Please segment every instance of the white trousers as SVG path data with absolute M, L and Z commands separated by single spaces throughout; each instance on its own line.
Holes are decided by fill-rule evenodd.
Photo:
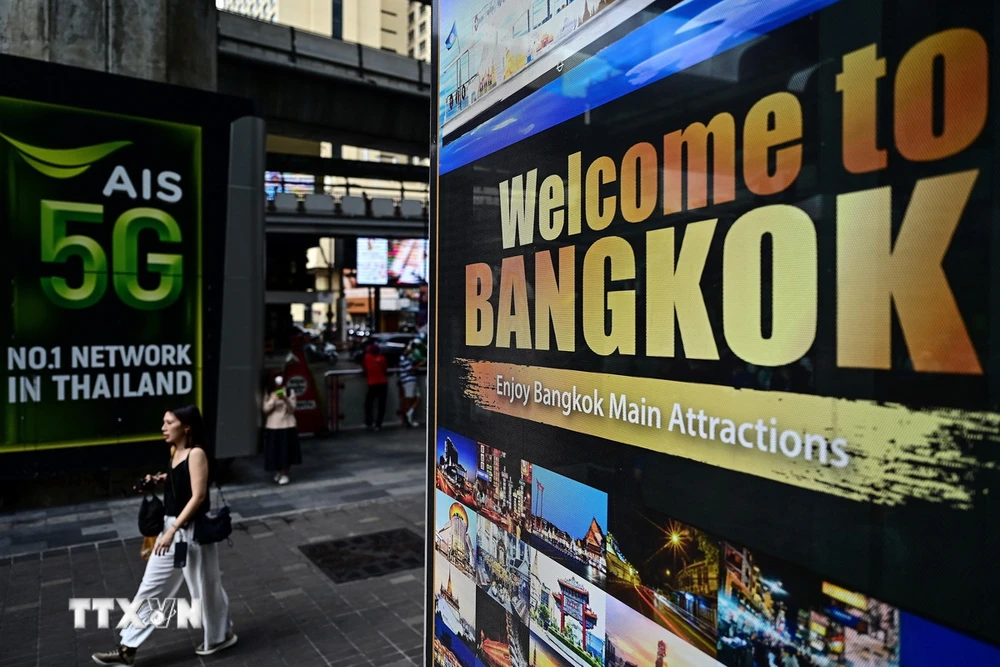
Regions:
M 202 607 L 202 625 L 206 647 L 223 642 L 228 631 L 232 629 L 228 597 L 222 585 L 218 559 L 217 544 L 202 545 L 193 541 L 193 527 L 190 523 L 178 532 L 166 554 L 162 555 L 153 554 L 149 557 L 142 581 L 134 599 L 153 599 L 176 598 L 182 581 L 186 582 L 191 600 L 200 600 Z M 149 604 L 144 602 L 138 612 L 138 616 L 147 626 L 143 628 L 130 624 L 121 631 L 121 644 L 127 647 L 137 647 L 149 638 L 155 628 L 148 620 L 153 611 Z M 183 569 L 174 567 L 175 546 L 182 539 L 188 543 L 186 565 Z M 164 526 L 170 526 L 176 517 L 166 516 Z

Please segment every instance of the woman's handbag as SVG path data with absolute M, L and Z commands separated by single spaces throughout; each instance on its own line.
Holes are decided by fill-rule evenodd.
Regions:
M 229 537 L 232 532 L 232 524 L 230 512 L 221 491 L 221 487 L 217 487 L 218 494 L 224 506 L 214 512 L 202 512 L 195 518 L 193 536 L 195 541 L 201 544 L 211 544 L 226 540 L 231 547 L 232 543 Z
M 150 493 L 144 497 L 139 510 L 138 521 L 139 532 L 145 537 L 158 537 L 163 530 L 165 511 L 162 501 L 154 494 Z
M 214 512 L 199 512 L 194 520 L 193 540 L 200 544 L 210 544 L 220 542 L 224 540 L 228 541 L 231 547 L 232 543 L 229 537 L 232 532 L 232 527 L 230 511 L 222 495 L 221 487 L 217 487 L 218 494 L 224 506 Z M 171 484 L 176 498 L 176 491 L 173 485 L 173 479 L 171 475 Z

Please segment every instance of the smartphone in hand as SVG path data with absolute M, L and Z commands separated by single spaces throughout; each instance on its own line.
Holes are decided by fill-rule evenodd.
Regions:
M 186 566 L 187 554 L 187 541 L 174 541 L 174 568 L 183 568 Z

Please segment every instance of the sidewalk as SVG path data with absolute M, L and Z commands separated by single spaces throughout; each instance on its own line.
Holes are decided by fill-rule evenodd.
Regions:
M 263 468 L 263 455 L 236 460 L 231 469 L 236 482 L 224 485 L 223 492 L 236 520 L 258 518 L 311 509 L 330 508 L 380 498 L 386 499 L 424 492 L 425 431 L 421 429 L 389 429 L 374 433 L 363 432 L 343 433 L 334 438 L 302 440 L 303 465 L 292 468 L 292 484 L 278 487 Z M 139 536 L 137 517 L 141 496 L 135 496 L 59 507 L 0 514 L 0 558 L 61 547 L 121 540 Z M 211 491 L 213 507 L 218 503 L 217 491 Z
M 423 568 L 418 566 L 348 583 L 337 583 L 304 554 L 300 546 L 321 544 L 334 539 L 405 529 L 421 540 L 424 534 L 424 431 L 390 430 L 374 434 L 343 435 L 331 440 L 303 442 L 304 465 L 293 470 L 293 484 L 281 487 L 274 485 L 255 459 L 239 461 L 236 477 L 242 481 L 227 488 L 226 498 L 234 513 L 234 546 L 220 545 L 220 560 L 239 644 L 217 655 L 201 658 L 193 653 L 202 632 L 172 627 L 156 631 L 138 653 L 136 665 L 322 665 L 339 667 L 422 664 Z M 139 555 L 141 540 L 135 525 L 139 499 L 125 499 L 0 517 L 0 611 L 0 667 L 91 664 L 89 654 L 114 646 L 114 629 L 96 629 L 96 614 L 88 614 L 88 630 L 74 630 L 69 597 L 133 597 L 145 566 Z M 118 609 L 111 614 L 112 626 L 123 616 Z

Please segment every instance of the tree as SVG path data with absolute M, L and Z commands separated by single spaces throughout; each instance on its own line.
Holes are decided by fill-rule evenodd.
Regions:
M 547 605 L 541 605 L 538 610 L 538 617 L 543 627 L 547 627 L 551 622 L 551 615 L 549 609 Z
M 703 553 L 711 571 L 717 571 L 718 569 L 720 555 L 718 545 L 701 532 L 696 532 L 699 550 Z

